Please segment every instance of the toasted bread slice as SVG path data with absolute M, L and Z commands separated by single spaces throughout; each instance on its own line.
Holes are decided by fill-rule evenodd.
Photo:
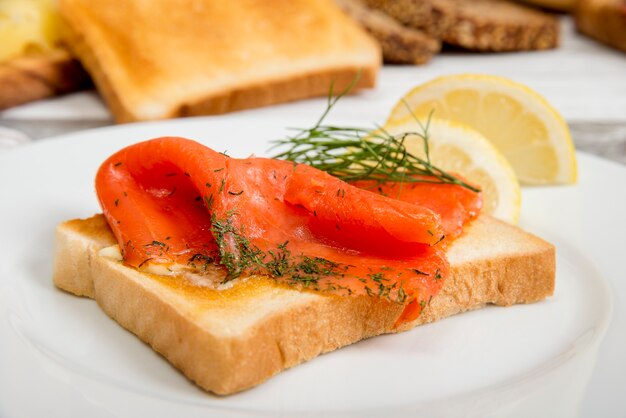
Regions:
M 57 48 L 49 51 L 20 56 L 0 64 L 0 110 L 6 109 L 33 101 L 61 94 L 65 94 L 85 88 L 91 85 L 90 78 L 78 61 L 62 48 Z
M 118 122 L 160 119 L 172 117 L 220 113 L 328 94 L 332 82 L 336 91 L 346 88 L 360 74 L 356 89 L 374 86 L 381 60 L 380 48 L 375 41 L 330 0 L 279 0 L 226 2 L 219 0 L 177 0 L 166 5 L 148 0 L 122 1 L 61 0 L 60 9 L 68 27 L 68 43 L 91 75 Z
M 515 227 L 483 215 L 469 226 L 467 232 L 452 245 L 448 252 L 452 273 L 439 295 L 433 298 L 416 321 L 394 328 L 403 306 L 370 296 L 343 297 L 292 289 L 265 277 L 256 277 L 237 282 L 230 289 L 217 291 L 179 277 L 159 276 L 143 273 L 101 253 L 102 249 L 116 243 L 102 215 L 88 219 L 67 221 L 57 227 L 54 282 L 58 287 L 74 294 L 94 298 L 106 313 L 151 346 L 202 388 L 220 394 L 230 394 L 256 385 L 285 369 L 324 353 L 375 335 L 407 330 L 419 325 L 489 304 L 506 305 L 535 302 L 553 294 L 555 273 L 555 251 L 552 245 Z
M 601 42 L 626 52 L 626 1 L 622 0 L 580 0 L 576 3 L 575 14 L 576 25 L 579 31 Z

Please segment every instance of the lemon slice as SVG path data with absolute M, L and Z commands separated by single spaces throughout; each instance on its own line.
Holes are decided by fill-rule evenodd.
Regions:
M 468 181 L 479 186 L 483 193 L 483 212 L 510 223 L 516 223 L 520 213 L 521 196 L 519 183 L 510 164 L 492 144 L 476 131 L 464 126 L 447 121 L 432 119 L 429 128 L 429 156 L 432 164 L 446 171 L 460 174 Z M 397 135 L 407 132 L 423 132 L 416 120 L 412 119 L 401 123 L 388 123 L 382 128 L 392 135 Z M 424 140 L 417 136 L 408 136 L 405 141 L 405 146 L 410 153 L 425 158 Z
M 519 180 L 524 184 L 547 184 L 572 183 L 576 181 L 577 173 L 575 151 L 568 127 L 560 115 L 540 95 L 523 85 L 504 78 L 494 76 L 469 74 L 440 77 L 413 89 L 400 100 L 390 114 L 387 123 L 391 125 L 407 123 L 413 119 L 412 113 L 422 119 L 432 111 L 435 118 L 451 120 L 463 124 L 477 131 L 494 144 L 511 164 Z

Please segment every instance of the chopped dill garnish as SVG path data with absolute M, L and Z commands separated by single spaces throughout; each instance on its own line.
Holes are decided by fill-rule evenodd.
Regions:
M 288 283 L 298 285 L 319 290 L 318 282 L 321 277 L 342 277 L 349 266 L 338 263 L 319 257 L 311 257 L 304 255 L 294 256 L 287 247 L 288 240 L 279 245 L 273 250 L 263 251 L 249 241 L 242 227 L 239 231 L 233 223 L 234 211 L 230 211 L 224 219 L 212 218 L 212 231 L 218 246 L 220 264 L 224 266 L 228 272 L 226 281 L 239 277 L 244 272 L 252 274 L 265 273 L 274 278 L 286 277 Z
M 150 243 L 145 245 L 145 247 L 156 246 L 165 247 L 166 245 L 165 243 L 158 241 L 154 240 Z
M 205 202 L 208 209 L 212 209 L 213 201 L 213 195 L 212 193 L 209 197 L 205 196 L 204 197 Z

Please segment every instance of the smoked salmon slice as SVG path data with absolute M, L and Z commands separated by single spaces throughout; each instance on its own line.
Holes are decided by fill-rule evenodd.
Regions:
M 482 207 L 482 200 L 479 194 L 467 188 L 451 184 L 441 184 L 424 182 L 402 183 L 382 183 L 367 180 L 352 183 L 354 186 L 405 202 L 417 205 L 430 210 L 439 215 L 441 220 L 443 233 L 447 239 L 444 243 L 448 243 L 462 234 L 464 225 L 479 214 Z
M 382 297 L 408 306 L 402 320 L 413 320 L 427 301 L 439 291 L 448 272 L 448 263 L 440 243 L 446 235 L 456 236 L 464 223 L 477 213 L 480 206 L 480 194 L 467 195 L 456 186 L 429 185 L 423 189 L 421 183 L 406 185 L 382 184 L 369 191 L 374 185 L 369 183 L 351 185 L 311 167 L 280 160 L 261 158 L 235 159 L 214 151 L 196 142 L 183 138 L 163 137 L 130 146 L 114 154 L 103 163 L 96 176 L 96 189 L 103 212 L 119 244 L 126 264 L 138 268 L 153 264 L 175 263 L 198 266 L 218 266 L 224 273 L 224 281 L 260 273 L 302 288 L 348 295 L 365 294 Z

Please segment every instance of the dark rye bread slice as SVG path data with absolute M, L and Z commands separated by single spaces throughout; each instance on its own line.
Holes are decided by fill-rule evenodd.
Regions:
M 6 109 L 33 101 L 57 95 L 68 93 L 89 87 L 91 83 L 90 78 L 78 61 L 71 56 L 66 50 L 60 48 L 47 52 L 21 56 L 0 64 L 0 110 Z
M 597 40 L 620 50 L 626 51 L 626 0 L 579 0 L 576 5 L 575 12 L 575 18 L 577 27 L 579 31 Z
M 404 26 L 393 18 L 379 10 L 370 8 L 361 0 L 335 0 L 339 7 L 355 20 L 360 23 L 362 27 L 380 43 L 383 54 L 383 58 L 386 63 L 407 64 L 422 64 L 428 62 L 441 48 L 441 41 L 419 30 Z
M 74 294 L 93 298 L 106 314 L 147 343 L 202 388 L 220 394 L 230 394 L 256 385 L 285 369 L 311 359 L 319 355 L 376 335 L 409 330 L 418 325 L 491 304 L 506 306 L 539 301 L 553 294 L 555 282 L 555 250 L 552 245 L 518 228 L 484 215 L 476 219 L 447 251 L 452 271 L 440 293 L 430 301 L 417 319 L 398 328 L 393 326 L 403 309 L 401 305 L 370 296 L 344 297 L 293 289 L 261 276 L 237 282 L 229 290 L 214 290 L 178 276 L 155 276 L 126 266 L 108 250 L 100 251 L 116 242 L 103 216 L 98 215 L 88 219 L 67 221 L 57 227 L 53 280 L 57 287 Z
M 557 47 L 559 43 L 559 29 L 558 22 L 554 16 L 517 4 L 506 1 L 494 0 L 435 0 L 435 9 L 440 10 L 442 14 L 451 13 L 450 23 L 446 28 L 443 35 L 443 40 L 447 43 L 469 49 L 483 51 L 515 51 L 548 49 Z
M 547 49 L 557 47 L 559 42 L 559 32 L 558 21 L 551 15 L 517 4 L 501 0 L 367 0 L 368 5 L 377 8 L 411 27 L 416 28 L 441 39 L 446 43 L 477 51 L 515 51 Z
M 422 31 L 428 35 L 438 39 L 442 39 L 444 32 L 452 23 L 450 20 L 451 12 L 442 9 L 443 5 L 438 5 L 435 0 L 364 0 L 366 4 L 370 7 L 381 11 L 392 17 L 405 26 Z

